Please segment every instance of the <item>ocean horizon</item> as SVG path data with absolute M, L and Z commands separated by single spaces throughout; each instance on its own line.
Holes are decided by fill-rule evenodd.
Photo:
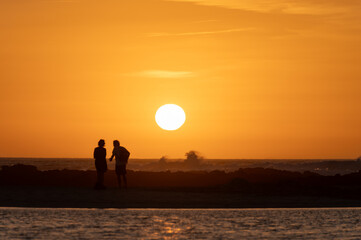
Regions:
M 213 171 L 217 170 L 229 172 L 238 170 L 240 168 L 272 168 L 282 170 L 303 172 L 310 171 L 324 175 L 345 174 L 355 172 L 361 169 L 361 161 L 354 159 L 202 159 L 195 163 L 189 162 L 185 163 L 185 159 L 167 159 L 137 158 L 133 159 L 129 159 L 127 168 L 136 171 Z M 32 165 L 43 171 L 46 170 L 60 170 L 64 169 L 73 170 L 95 170 L 94 159 L 90 158 L 52 158 L 0 157 L 0 166 L 12 166 L 17 164 Z M 114 169 L 114 162 L 107 162 L 110 169 Z

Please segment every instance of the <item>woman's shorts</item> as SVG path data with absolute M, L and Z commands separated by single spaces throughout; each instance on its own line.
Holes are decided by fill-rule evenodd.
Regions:
M 126 173 L 126 165 L 116 165 L 116 166 L 115 170 L 117 175 L 125 175 Z

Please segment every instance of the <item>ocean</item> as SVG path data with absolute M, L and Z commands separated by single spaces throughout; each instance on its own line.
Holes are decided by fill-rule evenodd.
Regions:
M 0 211 L 0 239 L 361 239 L 361 208 L 324 208 L 302 209 L 297 208 L 291 209 L 75 209 L 53 208 L 12 208 L 2 207 Z
M 235 171 L 241 168 L 272 168 L 282 170 L 303 172 L 310 171 L 324 175 L 347 174 L 361 170 L 361 161 L 349 159 L 203 159 L 198 162 L 185 162 L 184 159 L 169 159 L 165 160 L 155 159 L 130 159 L 127 168 L 131 170 L 138 171 L 211 171 L 218 170 L 228 172 Z M 75 170 L 95 170 L 94 159 L 78 158 L 0 158 L 0 166 L 7 165 L 23 164 L 36 166 L 40 170 L 60 170 L 64 169 Z M 114 169 L 114 162 L 108 162 L 108 169 Z

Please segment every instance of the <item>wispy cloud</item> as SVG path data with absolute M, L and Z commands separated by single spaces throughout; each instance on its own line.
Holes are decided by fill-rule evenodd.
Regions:
M 209 19 L 211 20 L 204 20 L 194 21 L 194 23 L 203 23 L 216 22 L 220 20 Z
M 173 33 L 151 33 L 147 35 L 150 37 L 156 37 L 173 36 L 192 36 L 201 35 L 220 34 L 225 33 L 242 32 L 249 31 L 253 29 L 254 28 L 236 28 L 234 29 L 229 29 L 213 31 L 205 31 L 191 32 Z
M 185 71 L 178 71 L 160 70 L 146 70 L 148 71 L 144 71 L 128 74 L 126 75 L 150 78 L 164 78 L 173 79 L 184 78 L 193 77 L 194 75 L 194 73 L 193 72 Z
M 181 1 L 192 2 L 203 5 L 216 6 L 227 8 L 248 10 L 255 11 L 264 12 L 279 11 L 287 13 L 296 14 L 312 14 L 319 15 L 337 13 L 344 12 L 356 6 L 360 6 L 360 4 L 353 0 L 345 0 L 341 1 L 337 0 L 320 1 L 310 0 L 241 0 L 243 1 L 237 0 L 168 0 L 171 1 Z

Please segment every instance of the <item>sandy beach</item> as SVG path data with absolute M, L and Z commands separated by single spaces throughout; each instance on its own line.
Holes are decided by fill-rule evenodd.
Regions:
M 226 192 L 213 189 L 155 189 L 133 188 L 125 190 L 120 190 L 117 188 L 110 188 L 98 191 L 84 187 L 57 187 L 17 186 L 2 186 L 0 189 L 0 207 L 34 207 L 79 208 L 297 208 L 320 207 L 361 207 L 361 200 L 324 197 L 296 196 L 270 196 L 248 195 L 232 192 Z
M 16 165 L 9 167 L 3 166 L 0 172 L 0 207 L 52 207 L 75 208 L 270 208 L 325 207 L 361 207 L 360 185 L 361 173 L 359 172 L 345 175 L 325 176 L 307 172 L 303 173 L 257 168 L 240 169 L 234 172 L 228 173 L 219 171 L 215 172 L 141 172 L 129 171 L 128 177 L 128 189 L 118 189 L 114 171 L 108 171 L 105 178 L 106 190 L 93 190 L 96 177 L 96 171 L 62 170 L 38 171 L 35 166 L 23 165 Z

